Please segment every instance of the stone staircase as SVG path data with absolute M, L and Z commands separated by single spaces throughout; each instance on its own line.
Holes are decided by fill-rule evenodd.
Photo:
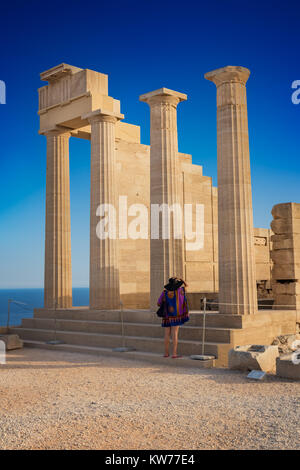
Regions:
M 70 309 L 60 309 L 55 311 L 50 309 L 35 309 L 33 318 L 23 319 L 20 326 L 11 328 L 11 331 L 19 335 L 25 346 L 95 354 L 105 354 L 109 355 L 118 354 L 112 349 L 124 346 L 136 350 L 119 354 L 137 359 L 145 359 L 155 362 L 162 362 L 166 363 L 166 359 L 162 357 L 164 349 L 163 330 L 160 325 L 160 321 L 156 314 L 145 310 L 127 310 L 123 312 L 123 336 L 122 334 L 121 311 L 104 311 L 94 310 L 83 307 L 74 307 Z M 206 324 L 204 354 L 215 356 L 216 360 L 212 361 L 209 366 L 226 367 L 228 352 L 235 345 L 247 344 L 250 335 L 245 336 L 243 327 L 246 319 L 239 315 L 222 315 L 215 313 L 206 313 Z M 183 359 L 171 360 L 167 364 L 186 365 L 197 367 L 203 367 L 203 362 L 190 359 L 189 355 L 198 355 L 202 353 L 203 313 L 192 311 L 190 315 L 190 321 L 180 328 L 178 354 L 182 355 Z M 56 316 L 56 338 L 64 343 L 54 346 L 46 343 L 54 338 L 55 318 Z

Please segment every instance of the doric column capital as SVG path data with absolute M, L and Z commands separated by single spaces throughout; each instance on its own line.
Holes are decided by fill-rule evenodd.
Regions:
M 207 73 L 204 76 L 206 80 L 212 81 L 218 87 L 225 83 L 240 83 L 245 85 L 248 79 L 250 74 L 250 70 L 244 67 L 240 66 L 225 66 L 227 67 L 220 68 Z
M 150 107 L 153 106 L 163 104 L 170 104 L 174 106 L 177 106 L 179 102 L 187 100 L 187 95 L 182 93 L 178 92 L 165 88 L 163 88 L 141 95 L 139 98 L 140 101 L 148 103 Z
M 87 119 L 90 124 L 94 122 L 108 122 L 115 123 L 120 120 L 124 119 L 124 115 L 119 113 L 115 113 L 110 111 L 106 111 L 102 109 L 98 109 L 94 111 L 89 113 L 82 116 L 82 119 Z

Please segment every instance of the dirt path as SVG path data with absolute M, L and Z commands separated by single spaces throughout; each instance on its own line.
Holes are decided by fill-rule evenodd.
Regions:
M 0 449 L 185 449 L 300 449 L 300 433 L 299 423 L 300 413 L 300 383 L 270 376 L 262 383 L 250 382 L 243 373 L 217 369 L 206 370 L 173 368 L 128 360 L 25 348 L 8 353 L 7 364 L 0 366 Z

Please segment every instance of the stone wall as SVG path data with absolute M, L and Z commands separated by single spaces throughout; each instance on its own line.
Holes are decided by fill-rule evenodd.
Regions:
M 272 210 L 273 219 L 271 226 L 274 233 L 272 236 L 273 248 L 271 254 L 274 265 L 272 275 L 272 284 L 274 295 L 274 306 L 278 308 L 285 308 L 296 309 L 298 312 L 298 318 L 300 322 L 300 204 L 294 203 L 276 204 Z
M 190 293 L 216 293 L 218 289 L 218 245 L 217 214 L 217 188 L 212 186 L 212 178 L 203 175 L 202 166 L 193 164 L 191 155 L 178 153 L 180 167 L 180 182 L 182 203 L 192 204 L 195 213 L 195 204 L 204 204 L 204 246 L 202 250 L 188 251 L 184 242 L 184 260 L 185 278 L 188 284 Z M 140 136 L 139 127 L 121 122 L 117 124 L 116 133 L 117 168 L 119 183 L 119 195 L 127 196 L 128 207 L 132 204 L 141 203 L 146 205 L 150 214 L 150 147 L 140 143 Z M 119 240 L 121 298 L 126 308 L 148 308 L 150 284 L 150 240 L 133 240 L 129 238 Z M 271 230 L 259 228 L 254 228 L 254 235 L 257 281 L 259 286 L 260 298 L 270 297 L 272 262 L 270 256 L 271 240 L 270 242 Z M 135 217 L 127 217 L 129 222 Z

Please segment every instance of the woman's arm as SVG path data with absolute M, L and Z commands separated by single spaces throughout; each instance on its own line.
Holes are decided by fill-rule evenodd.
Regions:
M 183 282 L 183 287 L 186 291 L 186 289 L 188 286 L 188 285 L 184 280 L 180 278 L 179 280 Z

